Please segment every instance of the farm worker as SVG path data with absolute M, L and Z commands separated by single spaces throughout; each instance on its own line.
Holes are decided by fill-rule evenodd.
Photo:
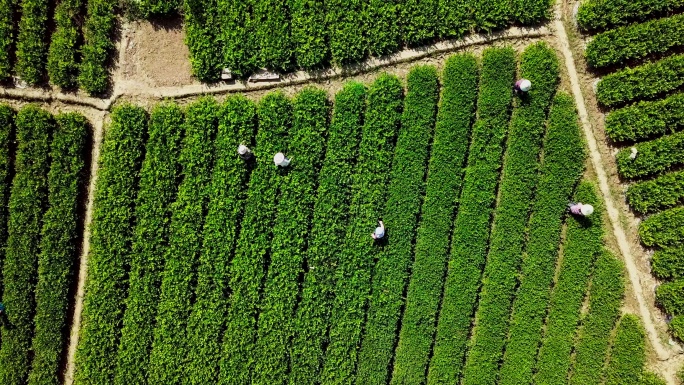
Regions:
M 523 78 L 515 82 L 514 89 L 517 92 L 528 92 L 531 88 L 531 81 Z
M 378 220 L 379 225 L 371 235 L 373 239 L 378 240 L 384 237 L 385 233 L 385 229 L 384 224 L 382 220 Z
M 4 304 L 0 303 L 0 325 L 4 326 L 7 325 L 7 321 L 6 317 L 5 308 Z
M 590 216 L 594 211 L 594 209 L 592 205 L 580 203 L 578 202 L 572 202 L 567 205 L 571 214 L 586 217 Z
M 280 152 L 274 155 L 274 162 L 276 166 L 285 167 L 287 167 L 290 163 L 290 159 L 286 158 L 284 154 Z
M 250 149 L 246 146 L 242 144 L 240 144 L 237 151 L 239 156 L 244 160 L 248 160 L 252 158 L 252 153 Z
M 629 157 L 631 160 L 635 159 L 638 153 L 638 150 L 634 147 L 631 148 L 631 152 L 629 156 Z

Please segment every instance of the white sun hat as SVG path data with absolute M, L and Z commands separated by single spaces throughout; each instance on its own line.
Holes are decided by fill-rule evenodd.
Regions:
M 592 205 L 587 204 L 583 204 L 580 210 L 583 216 L 587 216 L 591 215 L 594 211 L 594 209 Z
M 531 84 L 530 80 L 526 79 L 522 79 L 521 83 L 520 84 L 520 90 L 524 91 L 525 92 L 529 91 L 531 88 Z

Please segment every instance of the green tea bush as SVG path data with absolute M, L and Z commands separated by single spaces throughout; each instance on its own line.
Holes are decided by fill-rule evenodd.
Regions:
M 438 10 L 438 0 L 407 0 L 402 3 L 401 12 L 403 43 L 409 46 L 414 46 L 426 43 L 434 40 L 437 32 L 438 24 L 438 20 L 435 16 Z
M 292 9 L 292 42 L 297 65 L 305 69 L 310 69 L 319 68 L 326 64 L 329 55 L 326 37 L 327 33 L 326 28 L 326 15 L 325 4 L 323 0 L 294 0 L 291 5 Z
M 397 21 L 402 17 L 401 11 L 404 0 L 369 0 L 367 5 L 366 12 L 367 34 L 368 50 L 371 55 L 377 56 L 386 55 L 398 51 L 402 46 L 402 23 Z
M 667 327 L 672 334 L 672 335 L 681 341 L 684 341 L 684 316 L 674 316 Z
M 668 314 L 676 316 L 684 314 L 684 279 L 677 279 L 677 280 L 660 284 L 656 290 L 656 301 L 662 308 Z
M 81 51 L 81 59 L 78 81 L 81 88 L 92 95 L 102 95 L 108 90 L 110 84 L 108 66 L 111 55 L 115 48 L 113 37 L 116 23 L 115 8 L 118 3 L 117 0 L 92 0 L 87 2 L 87 14 L 83 27 L 83 34 L 84 42 Z
M 15 71 L 21 78 L 29 84 L 34 85 L 39 83 L 44 79 L 46 66 L 47 50 L 47 41 L 45 38 L 47 27 L 49 1 L 45 0 L 21 0 L 21 16 L 19 24 L 19 29 L 17 37 L 16 58 Z
M 76 87 L 79 67 L 77 60 L 78 56 L 77 48 L 79 47 L 80 33 L 79 22 L 80 12 L 82 4 L 82 0 L 62 0 L 56 7 L 54 16 L 55 24 L 55 30 L 52 35 L 47 57 L 47 70 L 49 77 L 51 83 L 63 89 L 71 89 Z
M 219 31 L 217 27 L 223 21 L 219 16 L 219 9 L 217 5 L 218 0 L 184 0 L 184 17 L 186 36 L 186 43 L 189 49 L 193 75 L 203 81 L 215 81 L 219 79 L 222 67 L 222 60 L 225 52 L 222 46 L 223 42 L 220 38 Z
M 513 9 L 509 0 L 476 0 L 469 4 L 474 15 L 475 27 L 477 30 L 489 32 L 507 26 L 511 18 Z
M 622 149 L 616 156 L 616 160 L 619 176 L 628 179 L 660 174 L 669 170 L 674 166 L 681 164 L 684 160 L 682 156 L 684 153 L 684 132 L 679 132 L 674 134 L 662 137 L 651 141 L 639 143 L 633 146 L 637 149 L 637 154 L 635 158 L 631 160 L 631 147 Z
M 648 138 L 652 136 L 675 132 L 684 127 L 684 93 L 678 93 L 661 100 L 651 101 L 644 101 L 614 111 L 607 115 L 605 122 L 607 135 L 614 141 L 636 141 Z
M 610 353 L 608 364 L 606 371 L 606 385 L 613 385 L 636 384 L 638 383 L 642 373 L 645 360 L 645 334 L 641 322 L 637 316 L 631 314 L 627 314 L 620 320 Z
M 369 29 L 372 25 L 367 16 L 369 5 L 363 0 L 325 0 L 326 12 L 327 37 L 330 48 L 330 54 L 333 62 L 338 65 L 353 63 L 357 62 L 366 57 L 367 39 L 376 36 L 375 31 L 372 33 L 368 33 Z
M 674 207 L 684 201 L 684 171 L 676 172 L 665 174 L 654 179 L 640 182 L 630 185 L 626 193 L 628 203 L 633 210 L 641 214 L 645 214 L 655 212 Z
M 651 216 L 641 222 L 639 228 L 639 233 L 642 243 L 648 246 L 656 246 L 663 247 L 684 245 L 684 207 L 677 207 Z
M 291 35 L 291 16 L 290 1 L 286 0 L 257 0 L 252 3 L 251 15 L 257 46 L 259 47 L 258 62 L 258 67 L 265 67 L 269 69 L 286 72 L 294 68 L 294 48 Z
M 181 7 L 181 0 L 135 0 L 136 3 L 135 7 L 142 17 L 147 18 L 158 16 L 165 16 L 170 15 L 178 11 Z
M 10 193 L 10 189 L 14 166 L 13 152 L 16 134 L 15 123 L 15 112 L 8 104 L 0 104 L 0 293 L 3 289 L 2 268 L 4 262 L 7 242 L 8 209 L 8 204 Z
M 577 20 L 580 27 L 585 30 L 603 30 L 630 23 L 634 21 L 640 21 L 684 7 L 684 1 L 680 0 L 589 0 L 581 3 L 577 16 Z
M 651 268 L 653 275 L 661 279 L 666 280 L 675 279 L 684 277 L 684 247 L 680 246 L 676 247 L 668 247 L 656 250 L 652 258 L 651 264 Z
M 256 69 L 256 64 L 257 43 L 253 32 L 254 26 L 249 12 L 248 11 L 248 2 L 237 2 L 230 0 L 217 0 L 218 12 L 218 19 L 222 26 L 218 35 L 222 41 L 222 61 L 223 65 L 230 69 L 236 76 L 244 77 L 252 72 Z
M 437 10 L 436 14 L 432 16 L 437 20 L 437 36 L 442 39 L 451 38 L 458 38 L 462 37 L 467 33 L 474 28 L 474 15 L 472 14 L 470 5 L 466 2 L 458 0 L 439 0 L 437 6 Z
M 12 74 L 12 49 L 14 48 L 16 31 L 15 30 L 15 14 L 17 1 L 13 0 L 0 0 L 0 80 L 6 80 L 10 78 Z

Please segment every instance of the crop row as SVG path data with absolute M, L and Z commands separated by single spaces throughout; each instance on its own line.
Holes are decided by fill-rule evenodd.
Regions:
M 635 141 L 648 138 L 655 135 L 660 135 L 677 131 L 684 127 L 684 93 L 678 93 L 661 100 L 651 101 L 645 101 L 613 111 L 605 118 L 606 132 L 612 141 Z
M 585 153 L 576 147 L 576 143 L 581 142 L 581 133 L 575 108 L 572 97 L 560 92 L 554 99 L 549 115 L 547 132 L 543 147 L 544 153 L 540 176 L 529 223 L 529 234 L 520 274 L 520 283 L 513 302 L 506 348 L 499 378 L 500 384 L 518 384 L 531 379 L 535 356 L 542 337 L 542 330 L 550 295 L 550 287 L 557 257 L 565 206 L 584 169 Z
M 12 55 L 11 53 L 15 43 L 15 12 L 16 0 L 0 0 L 0 80 L 5 80 L 9 79 L 12 73 Z
M 593 204 L 597 214 L 590 217 L 574 217 L 568 218 L 559 272 L 550 298 L 548 315 L 545 326 L 544 335 L 537 359 L 535 383 L 563 385 L 567 383 L 577 325 L 580 319 L 581 310 L 595 260 L 602 251 L 603 241 L 603 225 L 601 215 L 603 211 L 594 186 L 588 183 L 581 183 L 575 195 L 575 201 Z
M 669 170 L 674 166 L 681 164 L 684 160 L 682 156 L 684 153 L 684 131 L 650 141 L 639 143 L 631 147 L 622 149 L 616 156 L 616 160 L 619 176 L 628 179 L 660 174 Z M 632 148 L 636 148 L 637 152 L 636 157 L 632 158 Z
M 613 0 L 609 1 L 599 0 L 590 0 L 582 3 L 578 10 L 577 19 L 579 26 L 585 30 L 603 30 L 622 25 L 628 24 L 634 21 L 645 20 L 654 16 L 676 10 L 684 7 L 684 0 Z
M 442 76 L 442 91 L 440 105 L 435 126 L 434 138 L 429 162 L 425 195 L 414 251 L 414 259 L 396 351 L 392 383 L 419 383 L 424 380 L 436 325 L 432 320 L 436 320 L 448 257 L 449 241 L 462 182 L 477 94 L 478 66 L 476 59 L 470 55 L 455 55 L 447 60 Z
M 380 187 L 388 184 L 394 144 L 401 120 L 403 89 L 401 83 L 395 76 L 382 75 L 369 87 L 368 100 L 358 162 L 352 186 L 352 202 L 350 208 L 351 219 L 347 228 L 344 247 L 340 256 L 335 276 L 337 282 L 335 296 L 330 320 L 329 341 L 320 380 L 322 384 L 351 384 L 354 380 L 354 374 L 357 363 L 357 347 L 360 343 L 362 327 L 365 317 L 366 299 L 370 292 L 371 272 L 374 262 L 382 252 L 382 244 L 376 244 L 370 236 L 370 232 L 377 226 L 378 218 L 383 211 L 386 195 L 385 188 Z M 387 236 L 391 238 L 392 226 L 387 223 Z
M 115 48 L 113 38 L 116 18 L 114 12 L 118 0 L 92 0 L 87 2 L 87 14 L 83 27 L 83 37 L 84 41 L 81 51 L 81 60 L 78 79 L 80 87 L 89 93 L 96 95 L 103 94 L 109 89 L 109 80 L 108 63 Z
M 434 351 L 428 373 L 428 382 L 436 384 L 457 382 L 462 368 L 462 361 L 471 324 L 471 318 L 476 302 L 482 269 L 485 261 L 490 230 L 490 221 L 496 197 L 496 188 L 499 178 L 505 137 L 508 129 L 512 97 L 512 86 L 516 64 L 514 51 L 508 48 L 487 50 L 483 53 L 482 70 L 478 99 L 478 119 L 474 126 L 459 208 L 454 227 L 451 256 L 444 288 L 442 306 L 438 319 Z
M 8 204 L 10 193 L 10 189 L 13 173 L 13 158 L 15 138 L 16 133 L 15 126 L 15 112 L 8 104 L 0 104 L 0 294 L 3 290 L 3 271 L 7 241 L 8 208 Z
M 192 67 L 193 75 L 204 81 L 215 81 L 219 79 L 221 68 L 222 51 L 221 45 L 216 43 L 219 39 L 217 26 L 221 25 L 218 13 L 217 0 L 184 0 L 184 23 L 186 36 L 185 41 L 190 51 L 190 59 Z
M 21 0 L 21 15 L 17 39 L 15 71 L 23 80 L 32 85 L 40 82 L 44 78 L 45 73 L 47 50 L 47 43 L 44 37 L 47 29 L 48 10 L 49 2 L 46 0 Z
M 623 264 L 614 256 L 605 250 L 597 258 L 591 280 L 591 286 L 589 292 L 588 312 L 581 322 L 575 347 L 575 355 L 569 383 L 575 385 L 600 384 L 604 374 L 605 363 L 610 343 L 611 332 L 620 315 L 625 285 L 623 275 Z
M 61 0 L 54 10 L 55 30 L 51 37 L 51 41 L 47 57 L 47 71 L 49 76 L 50 82 L 64 89 L 71 89 L 76 86 L 79 66 L 77 60 L 77 50 L 80 38 L 79 17 L 82 4 L 82 0 Z
M 187 327 L 188 345 L 188 362 L 184 384 L 198 384 L 217 383 L 222 346 L 222 339 L 227 303 L 228 268 L 238 236 L 239 228 L 239 219 L 242 213 L 247 183 L 251 167 L 236 155 L 236 149 L 241 143 L 251 148 L 256 130 L 256 107 L 252 102 L 241 96 L 229 97 L 219 111 L 219 124 L 215 144 L 215 165 L 213 170 L 210 191 L 210 200 L 202 234 L 202 247 L 199 260 L 197 284 L 195 292 L 196 301 L 193 307 Z
M 634 315 L 628 314 L 623 316 L 618 325 L 616 334 L 610 352 L 609 359 L 606 371 L 606 385 L 638 384 L 642 375 L 645 358 L 645 345 L 644 341 L 645 335 L 641 321 Z
M 214 139 L 217 128 L 217 114 L 218 106 L 214 98 L 203 98 L 188 107 L 184 124 L 184 136 L 178 162 L 182 167 L 181 175 L 183 179 L 179 186 L 176 199 L 171 206 L 172 213 L 169 231 L 168 247 L 164 256 L 165 263 L 162 276 L 149 369 L 148 384 L 159 384 L 180 383 L 189 349 L 185 332 L 187 320 L 191 310 L 196 272 L 196 264 L 202 241 L 201 237 L 211 189 L 211 172 L 214 161 Z
M 684 277 L 684 247 L 680 246 L 676 247 L 668 247 L 656 250 L 652 258 L 651 265 L 652 273 L 657 277 L 664 280 L 671 279 L 676 279 Z
M 439 92 L 438 76 L 435 68 L 430 66 L 415 66 L 407 76 L 407 90 L 388 188 L 383 218 L 384 223 L 391 229 L 387 237 L 388 244 L 383 250 L 375 264 L 374 272 L 363 337 L 360 349 L 358 362 L 356 384 L 383 385 L 387 383 L 389 375 L 388 371 L 396 345 L 396 331 L 399 326 L 401 311 L 404 302 L 403 298 L 412 260 L 413 248 L 425 187 L 425 177 L 431 140 L 435 125 Z
M 684 14 L 679 14 L 671 17 L 653 20 L 645 23 L 630 25 L 596 35 L 586 48 L 585 55 L 589 65 L 596 68 L 623 64 L 627 61 L 641 59 L 653 54 L 666 52 L 671 49 L 684 45 Z
M 145 18 L 156 16 L 163 16 L 171 14 L 181 8 L 182 4 L 182 0 L 139 0 L 134 3 L 126 5 L 134 6 L 133 12 Z
M 517 99 L 518 103 L 510 122 L 510 130 L 500 183 L 498 202 L 494 215 L 486 266 L 484 270 L 478 306 L 468 354 L 464 370 L 464 385 L 487 384 L 495 382 L 504 342 L 517 279 L 516 273 L 522 260 L 523 247 L 527 239 L 526 230 L 533 196 L 539 177 L 539 155 L 541 151 L 547 113 L 555 92 L 559 75 L 558 61 L 555 52 L 545 44 L 541 43 L 527 47 L 520 57 L 520 76 L 530 79 L 536 85 L 529 93 Z
M 283 170 L 275 168 L 273 164 L 273 155 L 278 152 L 288 153 L 287 134 L 292 124 L 292 103 L 281 93 L 274 93 L 268 95 L 260 101 L 257 109 L 259 124 L 254 151 L 256 165 L 251 175 L 241 225 L 240 234 L 229 269 L 231 295 L 226 316 L 226 329 L 224 333 L 220 366 L 219 384 L 250 384 L 254 363 L 253 356 L 256 344 L 257 320 L 260 302 L 261 285 L 266 274 L 267 258 L 270 253 L 271 231 L 275 220 Z
M 293 101 L 293 122 L 288 149 L 288 153 L 294 163 L 282 183 L 282 188 L 277 210 L 277 216 L 273 229 L 269 267 L 264 286 L 258 324 L 258 336 L 256 348 L 253 354 L 256 361 L 251 384 L 283 384 L 287 381 L 289 344 L 294 332 L 294 324 L 293 319 L 299 293 L 298 277 L 303 273 L 302 269 L 313 208 L 316 198 L 316 186 L 325 146 L 325 133 L 328 128 L 328 107 L 327 96 L 324 91 L 311 88 L 300 92 Z
M 637 67 L 625 69 L 605 76 L 598 82 L 596 94 L 598 101 L 605 106 L 612 107 L 632 101 L 643 99 L 650 99 L 671 91 L 675 90 L 684 85 L 684 79 L 681 75 L 684 71 L 684 54 L 671 56 L 656 62 L 643 64 Z
M 111 384 L 114 376 L 121 321 L 123 317 L 124 306 L 118 306 L 124 303 L 127 295 L 127 267 L 130 262 L 132 252 L 131 245 L 134 239 L 133 220 L 136 193 L 138 189 L 137 180 L 142 161 L 144 143 L 143 138 L 147 129 L 147 117 L 144 109 L 122 104 L 113 110 L 111 116 L 112 122 L 106 132 L 100 158 L 94 205 L 88 261 L 88 269 L 79 343 L 76 355 L 75 384 Z
M 677 207 L 651 216 L 641 222 L 639 228 L 639 234 L 642 242 L 647 246 L 655 246 L 664 247 L 684 245 L 684 207 Z
M 327 335 L 327 326 L 330 320 L 330 311 L 334 298 L 336 266 L 340 263 L 338 257 L 343 249 L 345 233 L 349 219 L 349 208 L 351 197 L 351 187 L 363 122 L 366 96 L 365 87 L 360 83 L 350 82 L 335 96 L 334 109 L 328 137 L 326 155 L 319 175 L 317 197 L 313 212 L 312 227 L 305 256 L 308 269 L 303 282 L 301 299 L 295 317 L 294 334 L 290 350 L 290 366 L 289 383 L 315 384 L 323 362 L 324 345 Z
M 3 302 L 7 308 L 7 319 L 11 327 L 2 328 L 2 346 L 0 350 L 0 382 L 4 384 L 17 385 L 24 384 L 28 376 L 31 360 L 30 352 L 34 327 L 34 318 L 36 307 L 34 292 L 36 284 L 38 257 L 40 252 L 41 230 L 48 194 L 49 140 L 55 126 L 53 116 L 35 106 L 29 106 L 22 109 L 16 116 L 17 148 L 15 162 L 15 175 L 12 182 L 9 205 L 8 237 L 3 270 L 4 285 Z
M 139 188 L 135 203 L 135 218 L 136 223 L 131 255 L 128 293 L 117 357 L 117 364 L 114 383 L 118 385 L 134 384 L 138 385 L 146 384 L 150 351 L 152 343 L 160 284 L 168 242 L 168 230 L 171 213 L 171 205 L 176 196 L 176 184 L 179 173 L 178 159 L 183 120 L 184 116 L 180 108 L 172 104 L 161 104 L 153 109 L 150 119 L 145 155 L 140 174 Z
M 673 207 L 684 201 L 684 172 L 678 171 L 662 175 L 654 179 L 637 183 L 630 185 L 626 193 L 627 199 L 631 208 L 638 213 L 645 214 L 659 211 Z
M 667 314 L 676 316 L 684 314 L 684 279 L 679 279 L 664 283 L 658 286 L 656 290 L 656 299 L 658 303 Z

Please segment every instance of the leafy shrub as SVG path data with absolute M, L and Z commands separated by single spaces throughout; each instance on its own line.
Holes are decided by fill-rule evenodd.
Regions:
M 67 311 L 70 299 L 69 292 L 75 273 L 78 245 L 78 216 L 79 196 L 83 190 L 85 179 L 85 156 L 88 127 L 88 122 L 83 116 L 75 113 L 57 115 L 57 129 L 52 140 L 50 157 L 52 161 L 48 175 L 48 209 L 44 215 L 40 251 L 38 258 L 38 276 L 35 294 L 36 298 L 35 332 L 31 349 L 34 353 L 28 385 L 56 385 L 60 383 L 60 362 L 66 346 Z
M 468 2 L 457 0 L 439 0 L 437 6 L 437 13 L 431 16 L 437 20 L 437 36 L 442 39 L 447 38 L 460 38 L 474 28 L 474 16 L 471 11 L 471 8 Z
M 505 27 L 509 22 L 511 18 L 513 9 L 509 0 L 478 0 L 468 4 L 471 6 L 475 22 L 475 29 L 488 32 Z
M 517 99 L 517 106 L 511 118 L 507 146 L 500 183 L 498 202 L 494 216 L 486 265 L 484 269 L 478 307 L 475 317 L 477 326 L 473 330 L 463 376 L 465 385 L 495 382 L 499 362 L 501 357 L 517 279 L 515 272 L 519 269 L 526 240 L 526 230 L 534 194 L 539 177 L 539 155 L 541 151 L 547 114 L 555 92 L 559 76 L 558 60 L 554 51 L 544 43 L 528 46 L 520 57 L 521 76 L 529 79 L 536 85 L 526 96 Z M 563 175 L 555 175 L 561 182 Z M 567 165 L 567 159 L 562 162 Z
M 668 328 L 672 335 L 681 341 L 684 341 L 684 316 L 680 316 L 673 317 L 668 326 Z
M 135 0 L 136 4 L 137 11 L 140 12 L 141 16 L 145 18 L 149 18 L 155 16 L 163 16 L 172 14 L 178 11 L 181 6 L 181 0 Z
M 218 11 L 218 19 L 222 26 L 218 35 L 222 40 L 222 61 L 223 65 L 230 69 L 232 73 L 238 76 L 246 76 L 257 68 L 256 57 L 258 49 L 256 38 L 254 35 L 254 26 L 249 11 L 249 3 L 241 1 L 237 2 L 230 0 L 217 0 Z
M 21 15 L 17 40 L 16 61 L 15 70 L 20 77 L 29 84 L 34 85 L 42 81 L 45 75 L 47 48 L 46 39 L 45 39 L 48 16 L 48 9 L 49 1 L 45 0 L 21 0 Z
M 670 49 L 684 45 L 684 15 L 680 14 L 671 17 L 649 21 L 645 23 L 630 25 L 596 35 L 586 48 L 585 53 L 588 64 L 596 68 L 622 64 L 628 60 L 641 59 L 651 54 L 666 52 Z
M 203 81 L 215 81 L 219 79 L 222 67 L 222 60 L 225 53 L 222 46 L 222 39 L 219 39 L 219 33 L 216 26 L 220 24 L 219 11 L 217 7 L 217 0 L 184 0 L 184 16 L 186 35 L 186 43 L 189 48 L 193 75 Z
M 619 174 L 621 178 L 634 178 L 660 174 L 669 170 L 674 166 L 680 164 L 684 161 L 684 132 L 679 132 L 674 134 L 662 137 L 651 141 L 639 143 L 633 146 L 637 149 L 637 154 L 635 158 L 631 160 L 631 147 L 622 149 L 616 156 L 616 161 Z
M 84 42 L 81 52 L 82 57 L 79 69 L 80 71 L 78 79 L 80 87 L 92 95 L 102 95 L 109 89 L 109 78 L 108 65 L 111 55 L 115 48 L 113 38 L 115 28 L 116 18 L 114 12 L 118 0 L 92 0 L 87 2 L 87 14 L 83 28 Z
M 76 358 L 75 384 L 109 384 L 113 382 L 117 350 L 128 284 L 127 268 L 132 257 L 134 205 L 138 184 L 138 176 L 143 156 L 144 138 L 147 128 L 147 115 L 143 109 L 129 105 L 121 105 L 114 108 L 111 115 L 112 123 L 106 130 L 101 152 L 95 195 L 88 260 L 88 270 L 80 335 Z
M 512 3 L 512 17 L 514 21 L 520 24 L 526 25 L 543 23 L 551 18 L 552 12 L 553 1 L 547 0 L 514 0 Z
M 631 314 L 627 314 L 620 320 L 612 347 L 606 371 L 606 385 L 638 384 L 643 368 L 645 360 L 645 345 L 644 341 L 645 335 L 641 322 L 637 316 Z
M 326 39 L 326 19 L 325 4 L 323 0 L 296 0 L 292 2 L 292 42 L 297 65 L 305 69 L 312 69 L 322 67 L 328 58 L 328 45 Z
M 493 205 L 496 199 L 496 187 L 499 179 L 502 160 L 504 141 L 508 127 L 512 97 L 512 87 L 516 65 L 514 50 L 507 48 L 489 49 L 484 52 L 478 99 L 478 121 L 474 124 L 458 214 L 455 220 L 450 261 L 444 288 L 444 295 L 438 321 L 433 356 L 429 367 L 428 382 L 450 383 L 456 382 L 462 367 L 462 359 L 477 295 L 481 272 L 485 260 Z
M 651 264 L 651 268 L 653 275 L 661 279 L 675 279 L 684 277 L 684 248 L 680 247 L 668 247 L 656 250 L 652 258 Z
M 674 281 L 661 284 L 656 290 L 656 300 L 659 305 L 662 306 L 663 310 L 668 314 L 676 316 L 684 314 L 684 279 L 679 279 Z
M 9 326 L 2 328 L 2 345 L 0 349 L 0 384 L 20 385 L 25 383 L 29 372 L 31 360 L 30 352 L 34 330 L 34 318 L 36 307 L 34 292 L 36 285 L 38 258 L 40 252 L 41 232 L 41 225 L 47 205 L 48 192 L 49 140 L 55 124 L 51 115 L 35 106 L 29 104 L 16 115 L 17 147 L 15 162 L 15 174 L 12 182 L 9 204 L 8 238 L 3 270 L 4 285 L 3 302 L 7 308 L 6 315 Z
M 352 63 L 360 61 L 366 56 L 367 41 L 366 35 L 369 38 L 376 36 L 375 32 L 385 32 L 383 31 L 375 31 L 372 33 L 366 33 L 372 25 L 367 17 L 367 13 L 370 7 L 364 0 L 326 0 L 326 20 L 328 39 L 332 61 L 339 65 Z
M 402 29 L 403 41 L 406 45 L 413 46 L 432 41 L 435 38 L 438 25 L 438 19 L 433 16 L 437 13 L 439 0 L 407 0 L 403 2 L 400 12 L 403 27 Z
M 447 266 L 449 242 L 457 203 L 461 188 L 471 126 L 474 119 L 475 100 L 477 95 L 478 67 L 476 59 L 470 55 L 454 55 L 447 60 L 442 77 L 442 92 L 428 168 L 425 196 L 416 238 L 415 257 L 411 270 L 411 276 L 406 296 L 406 305 L 402 320 L 392 377 L 393 383 L 418 383 L 424 380 L 435 329 L 435 324 L 422 321 L 436 318 L 443 285 L 443 278 Z
M 651 372 L 643 372 L 640 377 L 639 381 L 639 385 L 665 385 L 667 384 L 663 379 L 659 377 L 655 374 Z
M 647 138 L 651 136 L 674 132 L 684 127 L 684 93 L 679 93 L 661 100 L 651 101 L 644 101 L 611 112 L 605 119 L 607 135 L 614 141 L 636 141 Z
M 8 104 L 0 104 L 0 293 L 3 289 L 2 268 L 5 257 L 7 240 L 8 211 L 8 205 L 12 175 L 13 165 L 12 155 L 15 141 L 15 112 Z
M 272 227 L 275 220 L 278 198 L 284 170 L 276 168 L 273 163 L 273 155 L 278 152 L 288 153 L 287 142 L 287 134 L 291 127 L 292 109 L 290 101 L 281 93 L 271 93 L 261 100 L 257 108 L 259 124 L 254 151 L 256 166 L 250 178 L 241 225 L 240 234 L 229 269 L 230 288 L 232 292 L 226 317 L 226 328 L 223 339 L 219 384 L 250 383 L 254 363 L 252 357 L 256 344 L 256 325 L 262 283 L 266 273 L 266 256 L 270 253 Z
M 50 81 L 52 83 L 63 89 L 73 89 L 77 84 L 77 79 L 79 66 L 77 62 L 77 51 L 80 35 L 79 21 L 80 11 L 82 4 L 81 0 L 63 0 L 56 6 L 54 18 L 56 26 L 52 36 L 47 58 L 47 69 Z
M 369 0 L 367 7 L 367 31 L 368 49 L 371 55 L 377 56 L 386 55 L 398 51 L 402 46 L 402 24 L 398 21 L 402 15 L 401 11 L 404 0 Z
M 425 186 L 425 175 L 428 158 L 429 145 L 433 132 L 439 97 L 439 87 L 436 69 L 430 66 L 415 66 L 407 75 L 407 92 L 396 145 L 383 216 L 383 222 L 392 229 L 387 235 L 387 244 L 375 265 L 363 337 L 359 354 L 356 384 L 386 384 L 389 376 L 388 370 L 395 349 L 396 339 L 395 333 L 399 325 L 404 293 L 412 260 L 413 248 Z
M 258 66 L 279 71 L 290 71 L 294 66 L 294 56 L 293 45 L 291 35 L 291 16 L 290 1 L 286 0 L 259 0 L 252 3 L 252 13 L 255 38 L 259 48 L 258 61 Z
M 133 236 L 132 252 L 128 294 L 117 358 L 117 364 L 114 383 L 120 385 L 146 384 L 150 352 L 152 344 L 154 326 L 165 255 L 168 247 L 169 223 L 171 216 L 171 205 L 176 197 L 179 170 L 178 157 L 184 117 L 180 108 L 173 104 L 160 104 L 153 109 L 150 120 L 144 160 L 140 174 L 140 184 L 135 203 L 135 212 L 136 224 Z
M 193 299 L 197 260 L 202 241 L 201 237 L 204 224 L 204 218 L 209 200 L 211 175 L 214 161 L 214 139 L 217 128 L 217 115 L 218 105 L 214 99 L 205 97 L 187 107 L 184 128 L 184 135 L 178 160 L 182 168 L 181 174 L 183 179 L 179 186 L 176 199 L 171 206 L 171 220 L 168 232 L 168 246 L 163 257 L 165 261 L 162 275 L 152 348 L 149 360 L 149 372 L 148 383 L 153 384 L 180 383 L 188 357 L 188 341 L 185 333 Z
M 684 172 L 680 171 L 659 176 L 655 179 L 636 183 L 629 186 L 626 194 L 630 207 L 635 211 L 642 214 L 650 213 L 673 207 L 684 201 Z
M 639 229 L 639 233 L 642 243 L 648 246 L 656 246 L 663 247 L 684 245 L 684 207 L 678 207 L 673 209 L 667 210 L 649 217 L 640 223 Z
M 667 92 L 675 90 L 684 84 L 684 79 L 681 75 L 684 71 L 684 55 L 675 55 L 653 63 L 647 63 L 637 67 L 625 69 L 605 76 L 599 81 L 596 94 L 599 102 L 605 106 L 612 107 L 631 101 L 643 99 L 650 99 Z
M 585 30 L 603 30 L 622 25 L 628 24 L 634 21 L 645 20 L 653 16 L 675 10 L 684 6 L 684 1 L 680 0 L 589 0 L 581 3 L 577 16 L 577 20 L 580 27 Z
M 357 361 L 357 347 L 361 338 L 362 327 L 365 317 L 365 303 L 370 291 L 371 272 L 375 259 L 380 255 L 382 246 L 374 244 L 370 236 L 384 207 L 386 189 L 377 186 L 387 186 L 394 147 L 394 140 L 400 125 L 403 93 L 402 85 L 396 77 L 388 75 L 381 75 L 368 90 L 368 100 L 358 161 L 352 186 L 353 195 L 350 210 L 351 218 L 347 227 L 345 241 L 335 275 L 337 283 L 335 297 L 330 320 L 329 343 L 320 379 L 321 383 L 349 383 L 353 382 Z M 392 224 L 388 223 L 387 235 L 392 231 Z
M 15 16 L 15 5 L 18 3 L 14 0 L 0 0 L 0 80 L 8 80 L 12 74 L 12 50 L 15 43 L 15 26 L 16 20 L 14 20 Z

